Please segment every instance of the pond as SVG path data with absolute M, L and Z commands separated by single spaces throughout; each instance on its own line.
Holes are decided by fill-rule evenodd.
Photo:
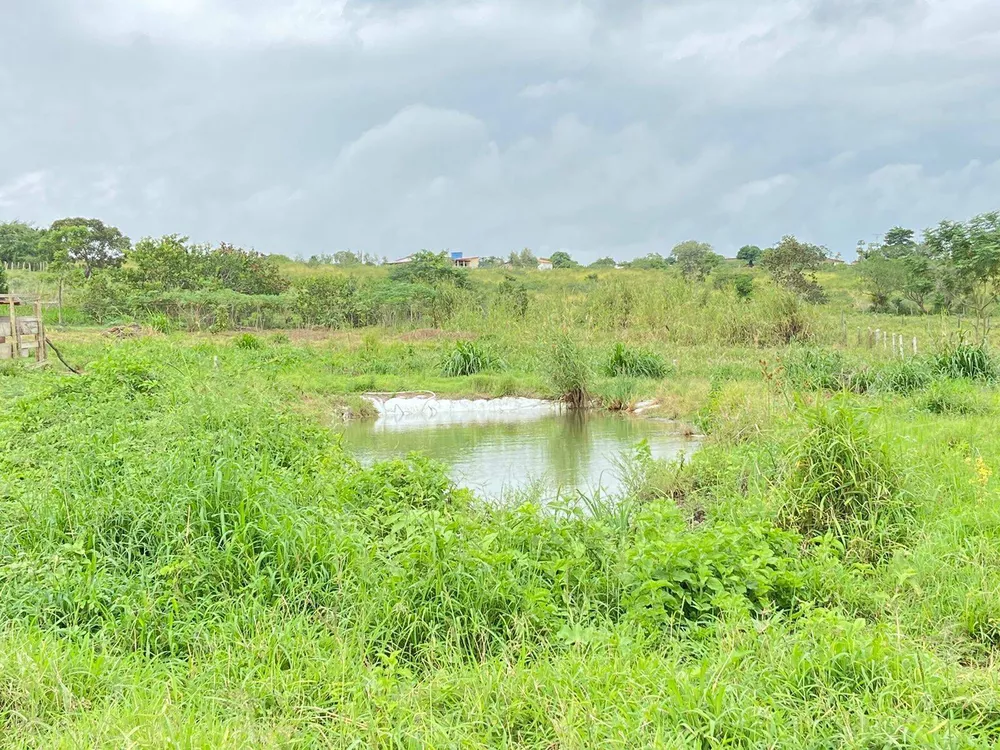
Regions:
M 669 459 L 695 451 L 698 441 L 684 436 L 676 425 L 665 421 L 618 415 L 605 412 L 563 410 L 550 407 L 496 411 L 475 409 L 419 414 L 384 414 L 375 422 L 352 422 L 343 429 L 345 447 L 364 463 L 401 457 L 411 452 L 419 452 L 448 465 L 454 482 L 486 498 L 499 499 L 524 490 L 538 491 L 541 499 L 576 497 L 577 491 L 592 495 L 596 492 L 615 494 L 622 489 L 623 479 L 620 469 L 622 457 L 634 455 L 637 444 L 645 440 L 654 458 Z

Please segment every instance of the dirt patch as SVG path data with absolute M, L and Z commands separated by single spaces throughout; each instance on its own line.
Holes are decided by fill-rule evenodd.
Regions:
M 135 323 L 113 326 L 103 331 L 102 335 L 109 338 L 124 339 L 151 335 L 154 333 L 153 329 L 144 327 Z

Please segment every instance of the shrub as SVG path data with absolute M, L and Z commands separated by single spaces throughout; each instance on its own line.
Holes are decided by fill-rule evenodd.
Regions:
M 549 377 L 558 397 L 575 407 L 584 407 L 588 401 L 592 375 L 591 368 L 584 351 L 566 332 L 560 332 L 555 338 L 550 351 L 549 364 Z
M 931 373 L 924 361 L 913 359 L 901 361 L 891 362 L 884 366 L 878 374 L 878 387 L 882 390 L 902 394 L 908 394 L 927 387 L 931 381 Z
M 472 341 L 457 341 L 445 355 L 442 365 L 442 376 L 447 377 L 456 377 L 474 375 L 485 370 L 495 369 L 498 365 L 498 359 L 487 347 Z
M 668 368 L 662 357 L 656 353 L 641 349 L 632 349 L 620 342 L 615 344 L 609 357 L 603 368 L 603 373 L 610 377 L 625 376 L 635 378 L 662 378 L 666 376 Z
M 846 369 L 843 357 L 838 351 L 809 347 L 792 349 L 784 358 L 783 364 L 787 380 L 793 387 L 805 390 L 825 390 L 834 391 L 842 389 L 848 381 L 849 376 Z
M 161 312 L 157 312 L 148 316 L 146 320 L 146 325 L 150 328 L 160 333 L 168 333 L 176 328 L 175 322 L 167 315 Z
M 985 344 L 972 344 L 963 342 L 946 346 L 935 358 L 935 368 L 941 374 L 950 378 L 965 378 L 987 380 L 993 380 L 996 376 L 996 367 L 992 357 Z
M 263 348 L 263 343 L 256 335 L 249 333 L 243 333 L 236 337 L 233 342 L 234 346 L 239 349 L 246 350 L 259 350 Z
M 795 443 L 786 482 L 786 499 L 779 515 L 783 523 L 811 537 L 833 534 L 851 552 L 866 560 L 876 559 L 890 552 L 891 545 L 899 540 L 911 513 L 902 488 L 902 478 L 895 466 L 885 441 L 874 436 L 859 411 L 843 400 L 814 407 L 805 411 L 804 430 Z
M 920 408 L 934 414 L 975 414 L 987 412 L 988 407 L 979 400 L 971 384 L 961 381 L 945 379 L 933 381 L 919 402 Z
M 1 263 L 0 266 L 0 294 L 5 294 L 9 293 L 9 286 L 5 268 Z

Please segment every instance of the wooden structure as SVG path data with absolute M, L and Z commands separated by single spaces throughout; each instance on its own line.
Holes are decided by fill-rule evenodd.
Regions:
M 33 305 L 34 316 L 21 312 L 26 306 L 20 298 L 14 295 L 0 295 L 0 360 L 21 359 L 28 358 L 40 363 L 47 361 L 47 352 L 45 340 L 45 333 L 40 300 L 36 299 Z

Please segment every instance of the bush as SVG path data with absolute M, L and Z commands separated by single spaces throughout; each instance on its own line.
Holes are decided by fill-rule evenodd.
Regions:
M 985 413 L 989 408 L 979 399 L 972 385 L 967 382 L 944 379 L 932 382 L 930 386 L 919 402 L 920 408 L 931 413 L 940 415 L 947 414 L 963 415 Z
M 558 397 L 575 407 L 584 407 L 588 401 L 591 384 L 592 372 L 585 353 L 575 341 L 565 332 L 561 332 L 555 338 L 550 351 L 549 364 L 549 377 Z
M 901 361 L 891 362 L 884 366 L 878 374 L 877 383 L 880 390 L 902 394 L 908 394 L 927 387 L 932 379 L 931 372 L 924 361 L 913 359 Z
M 779 515 L 784 524 L 812 537 L 832 534 L 850 552 L 865 560 L 878 559 L 890 553 L 892 545 L 898 541 L 911 514 L 902 487 L 902 478 L 895 466 L 885 441 L 875 437 L 859 411 L 846 402 L 840 401 L 809 408 L 805 413 L 804 429 L 795 442 L 786 483 L 786 499 Z
M 938 373 L 950 378 L 967 378 L 993 381 L 996 376 L 996 367 L 992 357 L 985 344 L 972 344 L 963 342 L 946 346 L 935 358 L 935 366 Z
M 0 264 L 0 294 L 9 294 L 9 285 L 7 277 L 5 268 Z
M 619 342 L 614 347 L 603 369 L 603 373 L 610 377 L 625 376 L 635 378 L 662 378 L 666 376 L 668 369 L 663 357 L 656 353 L 641 349 L 632 349 Z
M 783 366 L 788 383 L 796 388 L 806 390 L 825 390 L 832 391 L 841 390 L 849 380 L 843 357 L 839 352 L 823 349 L 810 347 L 793 349 L 784 357 Z
M 163 313 L 158 312 L 148 316 L 146 320 L 146 325 L 157 332 L 167 334 L 176 328 L 175 322 L 170 317 Z
M 244 350 L 259 350 L 263 348 L 263 343 L 256 335 L 249 333 L 242 333 L 233 340 L 233 344 L 236 348 Z
M 442 376 L 447 377 L 456 377 L 473 375 L 487 370 L 494 369 L 499 365 L 499 360 L 488 348 L 473 341 L 457 341 L 445 355 L 442 365 Z

